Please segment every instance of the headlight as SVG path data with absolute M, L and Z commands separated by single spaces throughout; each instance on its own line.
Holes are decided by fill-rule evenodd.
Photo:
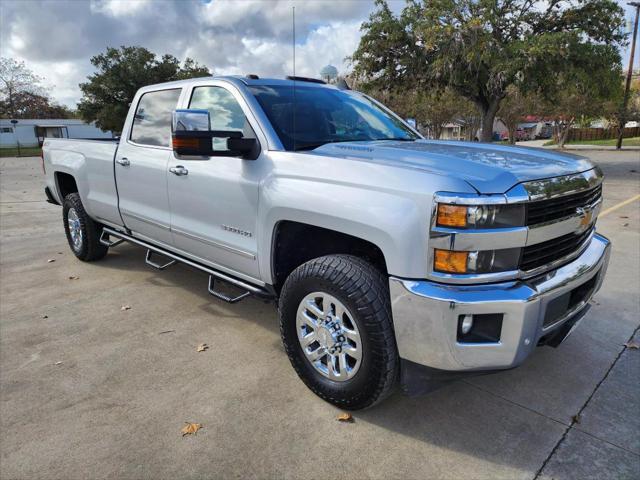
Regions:
M 434 256 L 434 270 L 439 272 L 460 274 L 483 273 L 491 273 L 515 270 L 518 268 L 521 248 L 508 248 L 510 249 L 475 251 L 456 251 L 439 249 L 435 249 Z
M 514 227 L 523 226 L 525 222 L 525 210 L 524 205 L 520 204 L 506 205 L 507 204 L 491 205 L 455 205 L 439 203 L 437 211 L 437 226 L 451 228 L 480 229 Z

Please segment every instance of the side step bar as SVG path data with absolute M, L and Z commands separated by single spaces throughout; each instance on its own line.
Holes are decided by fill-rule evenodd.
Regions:
M 172 265 L 177 262 L 183 263 L 206 273 L 209 274 L 208 290 L 213 296 L 229 303 L 235 303 L 245 298 L 250 295 L 254 295 L 264 299 L 275 299 L 275 294 L 265 288 L 254 285 L 212 268 L 198 263 L 159 247 L 139 239 L 105 226 L 100 239 L 100 243 L 110 247 L 115 246 L 125 241 L 131 242 L 147 249 L 145 260 L 146 263 L 155 268 L 162 270 Z M 214 287 L 215 279 L 221 280 L 241 289 L 245 292 L 235 297 L 230 297 L 215 290 Z M 155 263 L 151 259 L 153 252 L 171 259 L 168 263 L 163 265 Z M 114 237 L 119 240 L 111 241 L 109 237 Z

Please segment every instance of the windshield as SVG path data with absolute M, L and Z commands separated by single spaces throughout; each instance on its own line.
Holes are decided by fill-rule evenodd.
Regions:
M 420 138 L 399 120 L 364 96 L 352 91 L 344 91 L 327 88 L 295 86 L 295 103 L 293 86 L 254 86 L 249 88 L 262 107 L 277 133 L 286 150 L 302 150 L 316 148 L 326 143 L 335 142 L 382 140 L 400 140 L 411 141 Z

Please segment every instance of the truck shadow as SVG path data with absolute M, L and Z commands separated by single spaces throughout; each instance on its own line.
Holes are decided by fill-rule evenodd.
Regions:
M 197 307 L 213 318 L 236 318 L 249 321 L 279 336 L 276 307 L 274 302 L 264 300 L 251 296 L 235 304 L 229 304 L 212 296 L 207 289 L 208 275 L 194 268 L 178 263 L 164 270 L 157 270 L 145 263 L 145 249 L 136 245 L 125 243 L 112 249 L 104 260 L 100 262 L 100 268 L 109 268 L 117 270 L 149 272 L 144 281 L 155 286 L 169 289 L 184 290 L 196 295 L 203 301 Z M 225 294 L 234 295 L 242 292 L 237 289 L 220 281 L 220 288 Z

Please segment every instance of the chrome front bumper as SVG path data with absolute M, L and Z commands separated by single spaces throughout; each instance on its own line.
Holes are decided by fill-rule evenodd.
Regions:
M 440 370 L 461 371 L 504 369 L 520 365 L 533 350 L 541 338 L 549 336 L 588 307 L 589 300 L 601 286 L 608 264 L 610 253 L 610 241 L 596 233 L 584 252 L 572 262 L 538 277 L 523 281 L 514 281 L 495 284 L 473 285 L 455 285 L 424 281 L 409 280 L 390 277 L 390 289 L 395 333 L 401 359 Z M 457 340 L 459 316 L 465 314 L 503 314 L 502 328 L 499 341 L 491 343 L 461 343 Z M 542 326 L 549 302 L 593 279 L 596 275 L 595 286 L 588 296 L 547 327 Z

